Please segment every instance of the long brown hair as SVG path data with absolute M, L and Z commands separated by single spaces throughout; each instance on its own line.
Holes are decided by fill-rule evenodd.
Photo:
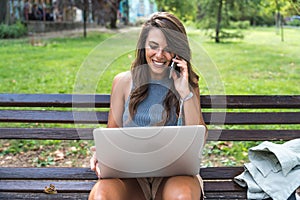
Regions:
M 144 23 L 137 43 L 136 58 L 132 64 L 131 71 L 134 88 L 132 92 L 130 97 L 129 108 L 130 118 L 133 119 L 133 117 L 136 113 L 139 103 L 143 101 L 147 97 L 148 93 L 148 85 L 150 80 L 149 69 L 146 59 L 145 45 L 149 32 L 153 27 L 158 28 L 162 31 L 166 38 L 169 51 L 175 54 L 181 58 L 187 61 L 188 72 L 189 76 L 189 84 L 191 88 L 198 88 L 198 76 L 193 70 L 190 63 L 191 57 L 191 52 L 188 41 L 185 29 L 183 25 L 178 18 L 171 14 L 166 12 L 159 12 L 152 15 L 150 19 Z M 178 100 L 179 96 L 175 88 L 173 82 L 164 101 L 164 106 L 165 110 L 163 114 L 163 120 L 156 125 L 165 125 L 168 121 L 170 117 L 171 109 L 175 105 L 177 116 L 179 112 L 179 102 Z

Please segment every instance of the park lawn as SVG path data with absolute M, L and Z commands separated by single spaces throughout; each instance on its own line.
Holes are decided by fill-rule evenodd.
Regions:
M 110 93 L 112 79 L 118 73 L 129 69 L 134 57 L 134 50 L 137 34 L 133 37 L 118 38 L 117 34 L 92 32 L 88 34 L 88 38 L 84 39 L 80 36 L 71 38 L 59 38 L 47 39 L 41 38 L 40 46 L 32 46 L 29 38 L 14 40 L 0 40 L 0 93 Z M 244 31 L 245 40 L 231 40 L 216 44 L 205 36 L 204 31 L 189 29 L 189 37 L 192 42 L 193 60 L 193 65 L 200 75 L 200 89 L 202 95 L 217 94 L 260 94 L 264 95 L 281 94 L 300 94 L 299 82 L 300 78 L 300 42 L 300 29 L 285 29 L 285 41 L 281 42 L 280 35 L 275 34 L 275 28 L 254 28 Z M 247 149 L 258 143 L 209 142 L 207 146 L 204 158 L 204 165 L 239 165 L 247 161 Z M 71 145 L 78 149 L 82 149 L 82 146 L 86 146 L 86 141 L 69 144 L 65 141 L 27 142 L 12 141 L 10 145 L 0 152 L 0 156 L 33 150 L 37 145 L 52 145 L 55 150 L 59 145 Z M 51 158 L 49 162 L 35 161 L 34 165 L 51 165 Z M 88 155 L 87 151 L 81 150 L 83 156 Z M 74 155 L 73 147 L 68 154 Z M 111 62 L 106 61 L 111 58 Z M 105 66 L 106 62 L 110 65 Z
M 281 42 L 280 35 L 276 34 L 275 28 L 254 28 L 244 31 L 245 38 L 242 40 L 231 40 L 218 44 L 208 40 L 204 36 L 200 39 L 203 49 L 207 51 L 210 58 L 216 65 L 222 81 L 224 85 L 224 90 L 226 94 L 259 94 L 263 95 L 270 94 L 300 94 L 300 88 L 298 87 L 300 78 L 300 58 L 299 54 L 300 50 L 300 29 L 284 29 L 285 41 Z M 205 84 L 206 83 L 202 83 L 202 93 L 210 93 Z M 193 39 L 199 37 L 193 33 L 192 36 Z
M 219 91 L 208 87 L 210 80 L 210 74 L 202 76 L 200 82 L 201 93 L 204 94 L 224 93 L 229 94 L 300 94 L 300 88 L 295 86 L 299 85 L 300 71 L 300 58 L 299 54 L 300 50 L 300 29 L 285 29 L 285 41 L 281 43 L 280 36 L 275 34 L 275 28 L 256 28 L 245 31 L 245 40 L 229 41 L 217 44 L 205 37 L 202 31 L 191 30 L 190 37 L 199 47 L 195 48 L 207 53 L 204 61 L 208 61 L 208 67 L 215 68 L 211 71 L 213 77 L 218 75 L 221 87 Z M 95 49 L 101 50 L 101 42 L 108 40 L 114 49 L 108 52 L 102 49 L 106 56 L 114 59 L 109 67 L 101 75 L 100 83 L 105 82 L 105 87 L 98 87 L 96 91 L 100 93 L 109 93 L 112 79 L 119 72 L 130 69 L 130 65 L 134 56 L 134 51 L 132 47 L 126 49 L 132 49 L 132 51 L 122 51 L 123 46 L 119 44 L 120 40 L 108 39 L 113 34 L 103 34 L 92 33 L 85 39 L 80 36 L 73 38 L 68 38 L 46 39 L 41 41 L 46 46 L 31 46 L 30 39 L 8 40 L 0 40 L 0 78 L 1 82 L 0 93 L 73 93 L 76 77 L 80 69 L 86 66 L 85 62 L 94 55 Z M 197 62 L 198 53 L 192 50 L 193 52 L 194 65 L 200 73 L 202 63 Z M 103 70 L 102 66 L 95 66 L 95 71 L 99 69 Z M 135 47 L 136 41 L 132 41 L 133 47 Z M 117 51 L 120 55 L 116 54 Z

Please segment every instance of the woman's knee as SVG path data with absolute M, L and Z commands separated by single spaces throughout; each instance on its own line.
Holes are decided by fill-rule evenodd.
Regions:
M 195 195 L 196 196 L 190 187 L 186 186 L 183 185 L 183 186 L 178 187 L 165 191 L 163 195 L 163 199 L 174 200 L 191 200 L 195 199 Z
M 196 199 L 199 200 L 201 195 L 201 191 L 200 184 L 193 177 L 189 177 L 182 176 L 180 177 L 173 177 L 166 181 L 164 186 L 163 193 L 162 195 L 163 199 L 178 200 L 192 200 Z
M 111 200 L 124 199 L 126 194 L 126 193 L 123 186 L 122 188 L 122 184 L 120 181 L 116 180 L 99 180 L 94 186 L 91 191 L 89 196 L 89 200 Z

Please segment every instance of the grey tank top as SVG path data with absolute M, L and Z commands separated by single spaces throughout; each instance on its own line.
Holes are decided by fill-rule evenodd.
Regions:
M 162 121 L 162 115 L 164 110 L 163 103 L 165 98 L 168 93 L 171 83 L 170 79 L 165 79 L 161 80 L 151 80 L 149 84 L 148 95 L 145 100 L 140 103 L 137 108 L 137 112 L 131 121 L 129 115 L 129 111 L 128 107 L 130 98 L 130 95 L 125 103 L 123 118 L 123 127 L 130 127 L 153 126 Z M 175 107 L 171 109 L 170 119 L 166 123 L 167 126 L 177 126 L 177 120 Z

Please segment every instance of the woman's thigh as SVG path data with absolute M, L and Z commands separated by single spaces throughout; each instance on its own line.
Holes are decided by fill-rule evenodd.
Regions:
M 100 179 L 94 186 L 91 191 L 89 196 L 89 200 L 103 199 L 108 200 L 112 199 L 113 200 L 142 200 L 144 199 L 144 195 L 136 179 Z
M 161 184 L 157 192 L 157 194 L 155 200 L 172 199 L 191 199 L 191 200 L 195 199 L 199 200 L 201 196 L 201 187 L 198 178 L 195 176 L 175 176 L 173 177 L 165 178 Z

